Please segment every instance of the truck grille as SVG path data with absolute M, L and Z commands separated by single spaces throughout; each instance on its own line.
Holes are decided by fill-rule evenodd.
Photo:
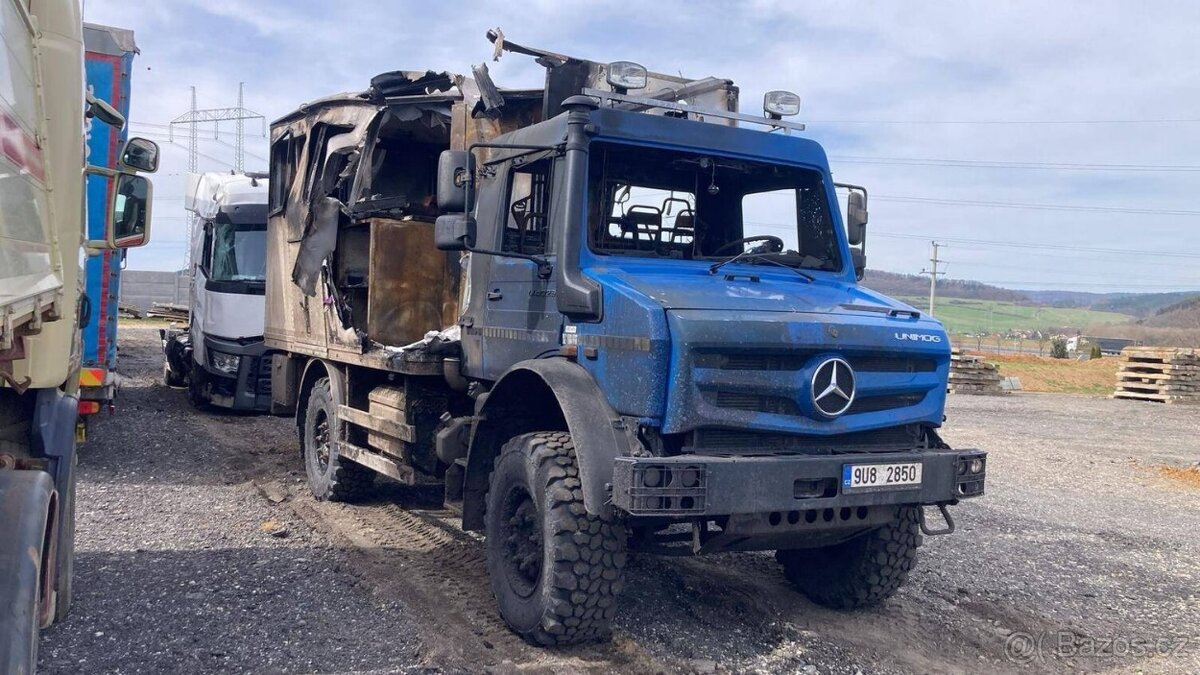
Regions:
M 889 450 L 903 451 L 918 447 L 922 433 L 918 424 L 860 432 L 856 432 L 827 437 L 781 434 L 738 429 L 708 428 L 697 429 L 692 436 L 692 445 L 684 449 L 699 453 L 728 452 L 764 454 L 791 453 L 799 452 L 825 454 Z
M 813 362 L 813 357 L 829 351 L 800 350 L 786 353 L 770 352 L 748 352 L 732 353 L 715 351 L 697 352 L 696 359 L 697 367 L 721 371 L 754 371 L 766 373 L 798 372 Z M 752 390 L 756 387 L 734 384 L 717 383 L 700 387 L 707 404 L 723 409 L 798 417 L 803 414 L 799 402 L 788 395 L 768 394 Z M 895 374 L 937 372 L 937 362 L 931 358 L 893 357 L 870 354 L 846 354 L 845 358 L 858 374 L 880 373 Z M 861 392 L 845 415 L 891 410 L 920 404 L 926 398 L 928 390 L 873 395 L 869 392 Z
M 696 367 L 725 370 L 794 371 L 802 369 L 815 355 L 828 351 L 799 350 L 783 353 L 774 352 L 726 353 L 709 351 L 696 353 Z M 872 355 L 849 355 L 845 357 L 856 372 L 897 372 L 901 373 L 932 372 L 937 368 L 936 360 L 929 358 L 892 357 Z
M 267 395 L 271 394 L 271 384 L 272 356 L 268 354 L 257 359 L 254 365 L 254 380 L 253 384 L 256 394 Z

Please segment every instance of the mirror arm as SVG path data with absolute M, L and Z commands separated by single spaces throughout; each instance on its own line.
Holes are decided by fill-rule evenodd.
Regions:
M 537 265 L 538 271 L 538 277 L 541 279 L 547 279 L 553 274 L 553 266 L 550 261 L 544 257 L 535 255 L 512 252 L 499 251 L 467 247 L 465 250 L 471 253 L 521 259 L 532 261 Z

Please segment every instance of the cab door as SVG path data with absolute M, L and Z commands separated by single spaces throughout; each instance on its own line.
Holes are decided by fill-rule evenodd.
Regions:
M 489 377 L 497 377 L 517 362 L 546 355 L 558 350 L 562 320 L 556 305 L 553 276 L 542 278 L 537 261 L 517 257 L 493 256 L 484 292 L 483 363 Z M 551 239 L 551 215 L 554 159 L 548 157 L 522 164 L 514 163 L 509 166 L 506 189 L 502 192 L 499 236 L 496 246 L 501 252 L 546 257 L 553 263 Z

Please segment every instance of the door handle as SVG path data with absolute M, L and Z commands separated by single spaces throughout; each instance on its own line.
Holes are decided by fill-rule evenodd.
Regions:
M 496 301 L 502 299 L 503 295 L 499 289 L 494 289 L 496 290 L 489 291 L 486 296 L 488 301 Z

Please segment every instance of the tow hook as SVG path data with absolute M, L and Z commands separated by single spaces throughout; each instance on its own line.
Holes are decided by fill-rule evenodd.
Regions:
M 945 504 L 937 505 L 946 524 L 945 529 L 932 529 L 927 525 L 925 507 L 921 508 L 919 521 L 921 532 L 927 536 L 946 535 L 953 533 L 955 530 L 955 524 Z

